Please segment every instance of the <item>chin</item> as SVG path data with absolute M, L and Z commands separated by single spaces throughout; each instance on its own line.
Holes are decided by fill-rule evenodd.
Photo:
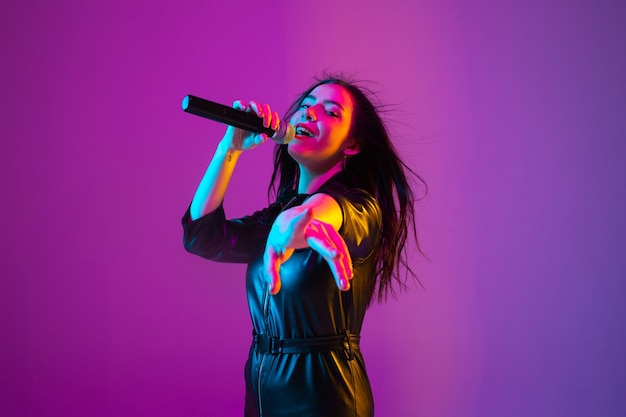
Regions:
M 287 149 L 288 153 L 292 158 L 298 162 L 302 159 L 306 159 L 306 154 L 309 153 L 310 155 L 310 150 L 307 150 L 304 145 L 296 140 L 289 143 Z

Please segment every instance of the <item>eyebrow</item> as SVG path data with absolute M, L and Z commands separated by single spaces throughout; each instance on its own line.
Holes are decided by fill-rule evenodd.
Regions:
M 344 110 L 343 106 L 340 103 L 333 100 L 328 99 L 323 101 L 324 104 L 333 104 L 337 106 L 342 110 Z M 303 99 L 303 101 L 307 99 L 317 100 L 317 99 L 314 95 L 310 94 Z

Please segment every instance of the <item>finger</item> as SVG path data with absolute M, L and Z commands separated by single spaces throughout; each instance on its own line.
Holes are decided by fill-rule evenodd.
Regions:
M 258 103 L 254 101 L 250 101 L 249 104 L 250 109 L 258 115 L 258 116 L 263 118 L 264 116 L 264 111 L 262 106 Z
M 351 258 L 349 251 L 344 239 L 338 233 L 335 228 L 326 223 L 321 223 L 321 226 L 324 230 L 326 234 L 332 241 L 334 246 L 341 255 L 342 255 L 340 259 L 342 263 L 343 268 L 346 272 L 348 279 L 352 279 L 353 273 Z
M 260 106 L 262 110 L 263 114 L 263 125 L 264 127 L 268 127 L 271 125 L 273 114 L 268 104 L 264 104 Z
M 346 246 L 340 237 L 341 242 L 336 242 L 328 231 L 333 228 L 329 226 L 325 227 L 325 223 L 313 223 L 308 229 L 305 234 L 309 246 L 321 255 L 327 262 L 338 287 L 342 290 L 347 290 L 351 287 L 349 281 L 352 277 L 351 259 Z
M 318 221 L 313 221 L 311 224 L 311 228 L 315 238 L 320 239 L 320 243 L 324 246 L 324 250 L 328 251 L 327 256 L 337 260 L 341 262 L 341 269 L 345 271 L 347 278 L 351 279 L 353 274 L 350 254 L 344 240 L 332 226 L 326 223 Z
M 266 134 L 264 133 L 260 133 L 254 136 L 254 144 L 257 145 L 258 145 L 267 141 L 268 138 Z
M 332 240 L 322 228 L 318 222 L 312 221 L 305 230 L 305 237 L 312 248 L 328 259 L 333 259 L 338 256 L 338 252 Z
M 245 103 L 241 100 L 237 100 L 233 102 L 233 108 L 234 108 L 238 110 L 245 111 L 247 107 Z
M 350 289 L 350 280 L 345 269 L 343 265 L 342 259 L 344 258 L 343 254 L 339 253 L 333 258 L 324 258 L 328 264 L 337 286 L 341 291 L 346 291 Z
M 272 120 L 271 129 L 275 131 L 278 130 L 280 123 L 280 118 L 277 112 L 273 112 L 272 116 Z

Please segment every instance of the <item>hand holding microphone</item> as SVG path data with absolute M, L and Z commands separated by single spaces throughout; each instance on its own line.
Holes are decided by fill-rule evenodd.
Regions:
M 182 101 L 182 106 L 183 110 L 189 113 L 203 117 L 251 132 L 264 134 L 277 143 L 281 144 L 285 144 L 291 141 L 295 135 L 295 128 L 286 122 L 281 122 L 277 114 L 271 111 L 268 105 L 262 106 L 253 101 L 247 105 L 240 101 L 236 101 L 232 107 L 225 106 L 220 104 L 191 95 L 186 95 Z

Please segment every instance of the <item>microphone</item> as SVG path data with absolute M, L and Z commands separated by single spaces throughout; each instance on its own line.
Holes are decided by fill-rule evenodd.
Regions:
M 254 113 L 246 112 L 191 95 L 186 95 L 182 101 L 182 109 L 186 112 L 235 127 L 257 133 L 264 133 L 274 141 L 279 144 L 288 144 L 295 136 L 295 130 L 293 126 L 288 123 L 281 122 L 277 130 L 274 130 L 263 126 L 263 120 Z

